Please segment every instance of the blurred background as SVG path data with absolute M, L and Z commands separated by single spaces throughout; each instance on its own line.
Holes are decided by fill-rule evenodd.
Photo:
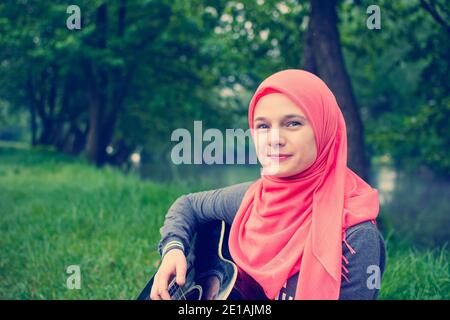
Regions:
M 199 0 L 61 1 L 5 0 L 0 3 L 0 299 L 134 299 L 157 268 L 159 231 L 169 207 L 181 194 L 222 187 L 259 178 L 259 165 L 237 164 L 173 164 L 170 153 L 177 142 L 171 141 L 172 131 L 184 127 L 193 134 L 194 121 L 202 121 L 202 129 L 247 129 L 247 105 L 258 84 L 269 75 L 285 68 L 301 68 L 313 72 L 323 79 L 335 94 L 347 123 L 350 167 L 379 191 L 381 203 L 379 223 L 388 248 L 388 262 L 380 293 L 380 299 L 450 299 L 449 241 L 450 237 L 450 128 L 449 124 L 450 108 L 450 6 L 446 0 L 371 1 L 359 0 L 259 0 L 251 1 Z M 81 271 L 81 288 L 72 290 L 67 285 L 69 265 L 78 265 Z

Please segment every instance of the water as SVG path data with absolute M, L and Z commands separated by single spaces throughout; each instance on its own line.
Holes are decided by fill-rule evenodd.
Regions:
M 415 244 L 431 247 L 442 245 L 450 241 L 450 181 L 441 179 L 427 172 L 418 171 L 413 173 L 408 173 L 395 170 L 387 165 L 375 165 L 373 169 L 373 179 L 372 186 L 378 190 L 380 202 L 380 216 L 384 225 L 395 231 L 395 236 L 409 240 Z M 140 170 L 142 178 L 165 182 L 182 183 L 189 186 L 194 190 L 208 190 L 227 186 L 243 182 L 255 180 L 260 177 L 260 165 L 176 165 L 163 163 L 143 164 Z
M 141 166 L 140 171 L 141 176 L 145 179 L 149 179 L 161 182 L 184 182 L 195 185 L 215 188 L 219 188 L 230 185 L 258 179 L 260 176 L 260 169 L 259 165 L 208 165 L 204 164 L 200 165 L 176 165 L 169 163 L 147 163 Z M 387 166 L 379 166 L 374 170 L 375 176 L 373 186 L 378 189 L 380 198 L 380 204 L 389 203 L 392 199 L 392 192 L 394 192 L 397 175 L 396 171 Z
M 164 182 L 181 182 L 199 187 L 203 187 L 206 189 L 212 189 L 219 188 L 239 183 L 258 179 L 260 175 L 260 170 L 258 165 L 208 165 L 204 164 L 200 165 L 180 165 L 156 163 L 148 164 L 141 166 L 141 176 L 145 179 L 149 179 Z

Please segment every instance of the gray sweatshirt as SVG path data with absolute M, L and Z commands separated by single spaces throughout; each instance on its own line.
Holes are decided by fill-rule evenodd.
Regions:
M 162 258 L 172 248 L 181 248 L 187 256 L 190 251 L 191 240 L 200 226 L 216 220 L 222 220 L 231 225 L 243 199 L 245 193 L 254 180 L 218 189 L 187 194 L 180 197 L 171 205 L 166 215 L 164 225 L 160 228 L 161 238 L 158 248 Z M 376 225 L 370 221 L 366 221 L 346 229 L 346 243 L 343 241 L 343 265 L 340 295 L 339 299 L 345 300 L 350 299 L 376 299 L 380 288 L 381 280 L 384 271 L 386 258 L 384 240 Z M 285 300 L 290 300 L 294 298 L 299 272 L 287 280 L 276 299 Z M 215 274 L 222 281 L 221 274 L 213 266 L 209 266 L 203 275 Z

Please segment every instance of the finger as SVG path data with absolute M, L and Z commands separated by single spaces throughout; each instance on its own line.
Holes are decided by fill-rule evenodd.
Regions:
M 163 300 L 171 300 L 170 296 L 167 289 L 168 289 L 168 283 L 170 275 L 167 273 L 160 276 L 159 283 L 158 293 Z
M 161 300 L 161 296 L 160 298 L 159 293 L 157 290 L 155 290 L 151 292 L 150 297 L 151 300 Z
M 158 289 L 158 278 L 156 274 L 153 282 L 150 294 L 150 299 L 153 300 L 161 300 L 161 297 L 159 296 Z
M 179 286 L 181 286 L 185 284 L 186 278 L 185 280 L 186 276 L 187 267 L 185 263 L 180 263 L 176 265 L 176 281 Z
M 217 298 L 218 290 L 216 288 L 212 287 L 210 287 L 207 293 L 207 300 L 215 300 Z

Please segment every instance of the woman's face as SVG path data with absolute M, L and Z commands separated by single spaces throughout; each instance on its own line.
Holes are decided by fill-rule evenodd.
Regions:
M 286 96 L 280 93 L 271 93 L 260 98 L 255 108 L 254 115 L 254 134 L 257 156 L 263 168 L 263 174 L 279 177 L 288 177 L 299 173 L 310 167 L 314 162 L 317 156 L 317 151 L 313 127 L 306 117 L 299 106 Z

